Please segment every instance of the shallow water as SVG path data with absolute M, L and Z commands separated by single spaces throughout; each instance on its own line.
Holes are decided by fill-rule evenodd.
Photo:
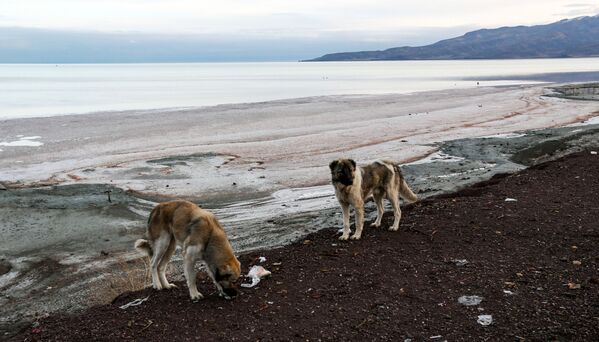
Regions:
M 323 62 L 202 63 L 138 64 L 80 64 L 52 65 L 42 64 L 0 64 L 0 119 L 86 113 L 100 111 L 186 107 L 251 102 L 324 95 L 402 93 L 443 89 L 475 87 L 477 81 L 486 86 L 531 83 L 536 83 L 544 80 L 531 75 L 548 74 L 562 74 L 599 71 L 599 58 L 578 59 L 486 60 L 434 61 Z

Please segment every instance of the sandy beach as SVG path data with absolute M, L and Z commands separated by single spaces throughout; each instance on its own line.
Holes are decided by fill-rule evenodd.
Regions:
M 55 311 L 74 311 L 96 303 L 89 298 L 116 263 L 141 257 L 132 251 L 132 242 L 142 234 L 149 209 L 157 202 L 171 198 L 187 198 L 215 211 L 224 223 L 236 251 L 240 252 L 283 245 L 315 231 L 340 224 L 340 217 L 329 181 L 328 162 L 343 155 L 364 162 L 390 157 L 402 163 L 408 180 L 422 197 L 453 191 L 500 173 L 517 171 L 529 165 L 597 144 L 599 102 L 544 96 L 553 92 L 545 86 L 510 86 L 506 87 L 486 87 L 407 94 L 327 96 L 209 107 L 143 111 L 111 112 L 2 121 L 0 127 L 0 186 L 0 212 L 5 219 L 0 224 L 0 253 L 1 327 L 3 331 L 14 330 L 15 325 Z

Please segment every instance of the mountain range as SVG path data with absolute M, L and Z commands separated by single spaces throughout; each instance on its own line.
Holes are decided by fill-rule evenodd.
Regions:
M 560 20 L 551 24 L 531 26 L 504 27 L 493 29 L 482 29 L 466 33 L 459 37 L 443 40 L 427 46 L 411 47 L 407 46 L 391 48 L 387 50 L 332 53 L 307 61 L 362 61 L 385 60 L 440 60 L 463 59 L 499 59 L 544 58 L 585 57 L 599 56 L 599 15 Z

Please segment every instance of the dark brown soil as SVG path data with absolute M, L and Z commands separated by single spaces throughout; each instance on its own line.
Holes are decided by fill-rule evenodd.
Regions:
M 341 242 L 336 239 L 338 227 L 331 227 L 284 248 L 252 253 L 241 258 L 244 272 L 262 255 L 268 259 L 263 265 L 274 274 L 253 289 L 243 289 L 238 299 L 227 301 L 216 297 L 213 286 L 203 277 L 199 289 L 210 296 L 198 303 L 190 302 L 186 288 L 182 283 L 177 290 L 159 292 L 149 289 L 120 296 L 114 304 L 93 308 L 76 316 L 56 316 L 41 320 L 36 328 L 29 328 L 15 340 L 204 340 L 262 340 L 403 341 L 410 338 L 416 341 L 468 341 L 561 340 L 598 341 L 599 334 L 599 157 L 586 151 L 512 175 L 498 177 L 455 194 L 405 207 L 400 232 L 367 228 L 361 241 Z M 477 295 L 485 297 L 480 305 L 467 307 L 457 302 L 461 295 Z M 121 310 L 119 305 L 148 296 L 149 300 L 139 306 Z M 482 314 L 491 314 L 494 322 L 489 326 L 478 325 L 477 317 Z M 457 267 L 455 259 L 467 259 L 467 265 Z M 387 211 L 385 228 L 392 217 Z M 516 198 L 517 202 L 506 202 L 505 198 Z

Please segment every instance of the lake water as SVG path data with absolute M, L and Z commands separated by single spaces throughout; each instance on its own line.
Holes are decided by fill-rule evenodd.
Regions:
M 363 94 L 404 93 L 439 89 L 475 87 L 477 79 L 483 80 L 480 86 L 518 84 L 538 82 L 538 78 L 526 79 L 525 75 L 553 73 L 599 72 L 599 58 L 579 59 L 420 61 L 333 62 L 192 63 L 184 64 L 71 64 L 63 65 L 23 64 L 0 64 L 0 119 L 75 114 L 103 111 L 203 106 L 231 103 L 258 102 L 278 99 L 341 94 Z

